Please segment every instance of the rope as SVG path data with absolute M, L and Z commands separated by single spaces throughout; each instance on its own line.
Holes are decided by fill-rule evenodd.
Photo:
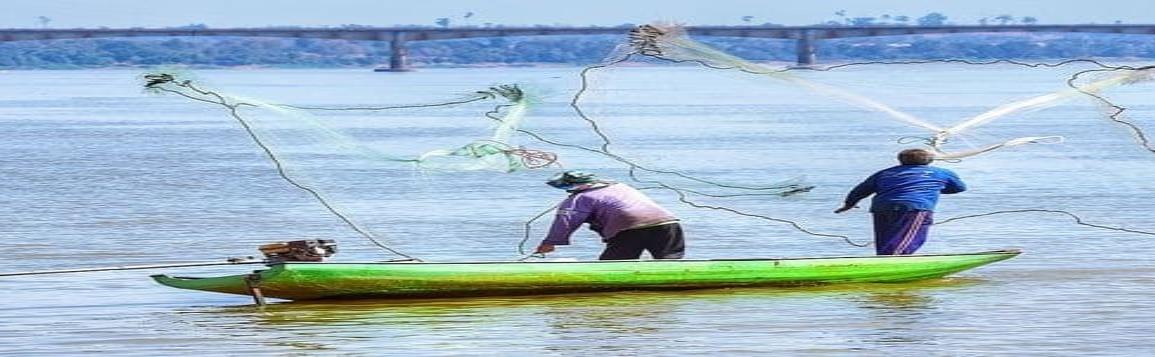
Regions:
M 958 63 L 972 65 L 982 65 L 1005 64 L 1017 65 L 1032 68 L 1056 68 L 1075 63 L 1087 63 L 1095 65 L 1102 68 L 1117 68 L 1114 66 L 1108 65 L 1093 59 L 1070 59 L 1052 63 L 1040 62 L 1036 63 L 1019 61 L 1007 59 L 999 59 L 987 61 L 978 61 L 963 59 L 928 59 L 926 60 L 890 61 L 868 61 L 854 62 L 828 66 L 824 67 L 789 67 L 775 71 L 778 72 L 801 71 L 829 71 L 849 67 L 869 65 L 904 65 L 921 64 L 944 63 Z
M 524 247 L 525 243 L 531 239 L 531 229 L 534 222 L 547 214 L 554 211 L 559 206 L 556 204 L 539 213 L 524 223 L 524 235 L 522 240 L 517 245 L 519 255 L 526 255 Z M 533 254 L 531 254 L 521 259 L 522 261 L 533 256 Z
M 239 102 L 231 105 L 223 95 L 211 91 L 200 89 L 187 80 L 178 82 L 171 75 L 165 74 L 159 75 L 146 75 L 147 82 L 145 87 L 151 89 L 179 95 L 191 99 L 223 106 L 228 109 L 229 113 L 242 127 L 253 142 L 260 148 L 273 164 L 278 175 L 289 184 L 308 193 L 329 212 L 341 220 L 345 225 L 359 234 L 381 249 L 396 255 L 412 260 L 421 261 L 419 259 L 389 247 L 377 239 L 373 233 L 357 224 L 349 217 L 337 209 L 317 190 L 299 182 L 288 174 L 284 165 L 271 148 L 270 149 L 255 132 L 248 122 L 237 112 L 241 106 L 257 106 L 250 103 Z M 160 86 L 162 84 L 170 84 L 193 91 L 198 94 L 216 99 L 215 101 L 189 95 L 183 92 L 170 89 Z
M 562 166 L 556 153 L 540 150 L 527 149 L 522 146 L 517 148 L 508 148 L 502 151 L 506 156 L 515 156 L 519 157 L 521 164 L 528 169 L 535 169 L 548 167 L 553 165 Z M 484 113 L 484 116 L 499 123 L 505 123 L 504 118 L 497 116 L 503 111 L 501 110 L 513 106 L 506 104 L 496 106 L 492 109 Z M 531 134 L 535 136 L 537 135 L 522 129 L 516 129 L 517 132 Z M 520 91 L 516 98 L 521 99 Z
M 306 110 L 329 111 L 374 111 L 419 108 L 428 108 L 449 106 L 470 103 L 483 100 L 493 99 L 492 95 L 486 92 L 478 92 L 479 96 L 473 98 L 439 103 L 390 106 L 370 107 L 318 107 L 277 104 L 276 106 L 295 109 Z
M 1144 131 L 1138 125 L 1120 118 L 1127 108 L 1114 103 L 1102 95 L 1088 91 L 1077 85 L 1075 83 L 1081 75 L 1094 72 L 1126 70 L 1137 71 L 1155 69 L 1155 66 L 1133 67 L 1123 66 L 1109 68 L 1086 70 L 1075 73 L 1066 81 L 1066 84 L 1077 91 L 1093 98 L 1102 104 L 1112 109 L 1114 111 L 1108 115 L 1108 119 L 1122 125 L 1127 128 L 1143 148 L 1151 153 L 1155 153 L 1155 147 L 1152 147 L 1151 143 Z
M 0 273 L 0 277 L 15 276 L 43 275 L 58 274 L 64 274 L 90 272 L 107 271 L 140 270 L 183 267 L 197 267 L 210 266 L 233 265 L 256 264 L 263 264 L 268 262 L 262 260 L 258 261 L 252 261 L 253 257 L 247 257 L 243 258 L 230 258 L 223 262 L 204 262 L 182 263 L 172 263 L 156 265 L 124 266 L 84 268 L 55 270 L 32 271 L 18 272 Z
M 1075 224 L 1094 228 L 1146 235 L 1151 235 L 1155 236 L 1155 232 L 1145 231 L 1116 227 L 1087 223 L 1079 216 L 1070 212 L 1062 210 L 1038 209 L 1022 209 L 1018 210 L 1009 210 L 999 211 L 955 217 L 934 223 L 938 225 L 965 219 L 1003 214 L 1040 212 L 1043 213 L 1055 213 L 1065 215 L 1073 219 Z
M 975 61 L 959 59 L 945 59 L 889 62 L 883 61 L 856 62 L 819 68 L 810 67 L 787 68 L 782 70 L 763 72 L 736 66 L 719 66 L 700 60 L 680 60 L 663 57 L 664 53 L 658 42 L 667 32 L 649 25 L 641 25 L 629 33 L 629 44 L 634 50 L 604 63 L 583 68 L 580 72 L 580 86 L 569 104 L 576 114 L 587 123 L 603 142 L 599 150 L 578 145 L 564 144 L 547 140 L 533 133 L 522 131 L 540 141 L 555 145 L 579 149 L 604 155 L 629 166 L 629 177 L 636 182 L 648 182 L 637 178 L 635 169 L 659 173 L 672 174 L 699 182 L 730 188 L 750 189 L 754 188 L 719 184 L 675 172 L 649 169 L 610 152 L 611 140 L 602 130 L 598 123 L 587 115 L 578 103 L 589 87 L 588 75 L 591 71 L 609 67 L 629 60 L 637 55 L 672 63 L 693 63 L 710 69 L 734 70 L 751 74 L 765 74 L 798 70 L 826 71 L 853 66 L 884 64 L 962 63 L 973 65 L 1010 64 L 1036 68 L 1044 67 L 1048 68 L 1059 67 L 1075 63 L 1088 63 L 1096 65 L 1101 69 L 1083 71 L 1073 75 L 1067 82 L 1070 87 L 1102 102 L 1115 110 L 1109 117 L 1113 121 L 1127 126 L 1148 151 L 1155 151 L 1147 137 L 1138 126 L 1118 118 L 1126 109 L 1111 102 L 1101 95 L 1086 91 L 1073 83 L 1080 75 L 1088 72 L 1112 70 L 1147 70 L 1155 66 L 1138 67 L 1120 66 L 1111 66 L 1092 59 L 1073 59 L 1052 63 L 1032 63 L 1003 59 L 988 61 Z M 749 193 L 718 195 L 674 187 L 658 181 L 649 181 L 657 186 L 646 189 L 659 188 L 674 191 L 681 202 L 693 207 L 725 211 L 733 214 L 786 224 L 803 233 L 815 236 L 840 238 L 852 246 L 865 247 L 871 243 L 858 243 L 845 236 L 813 232 L 794 221 L 744 212 L 726 207 L 700 204 L 689 200 L 686 192 L 711 197 L 731 197 L 756 195 Z M 952 218 L 937 224 L 986 215 L 1020 212 L 1051 212 L 1065 214 L 1075 219 L 1078 224 L 1097 228 L 1144 234 L 1148 232 L 1084 223 L 1082 219 L 1070 212 L 1053 210 L 1021 210 L 1017 211 L 1001 211 L 985 214 Z M 898 140 L 901 144 L 915 139 L 929 143 L 932 139 L 905 137 Z M 1005 143 L 985 148 L 978 153 L 988 152 L 1004 147 Z M 809 191 L 813 186 L 787 191 L 793 193 Z M 527 222 L 526 235 L 528 240 L 528 225 L 541 216 L 541 214 Z
M 602 129 L 598 122 L 586 114 L 579 103 L 590 87 L 589 76 L 592 71 L 613 66 L 631 59 L 636 55 L 653 56 L 661 53 L 660 48 L 652 44 L 655 34 L 644 32 L 646 28 L 658 30 L 647 26 L 641 26 L 642 31 L 631 32 L 630 42 L 637 49 L 601 64 L 585 67 L 579 73 L 580 83 L 579 88 L 568 104 L 580 118 L 585 121 L 602 142 L 599 148 L 592 148 L 580 145 L 562 143 L 550 140 L 528 130 L 518 130 L 533 138 L 550 145 L 572 148 L 599 154 L 627 165 L 629 178 L 635 182 L 655 185 L 659 188 L 676 192 L 680 202 L 696 208 L 718 210 L 738 215 L 766 220 L 771 222 L 787 224 L 799 231 L 814 236 L 839 238 L 854 246 L 861 247 L 868 246 L 853 241 L 847 236 L 814 232 L 794 221 L 741 211 L 732 208 L 700 204 L 689 199 L 687 193 L 711 197 L 763 196 L 769 195 L 786 196 L 809 191 L 815 187 L 795 184 L 755 187 L 725 184 L 699 178 L 678 171 L 654 169 L 642 165 L 612 152 L 610 148 L 612 141 Z M 676 187 L 660 181 L 644 180 L 637 176 L 638 170 L 654 173 L 667 174 L 718 187 L 751 191 L 781 191 L 772 193 L 758 192 L 717 195 Z M 519 253 L 524 253 L 524 244 L 529 238 L 529 226 L 546 212 L 544 212 L 526 222 L 525 236 L 518 246 Z
M 988 61 L 974 61 L 958 59 L 934 59 L 932 60 L 904 61 L 875 61 L 850 63 L 818 68 L 797 67 L 780 70 L 780 72 L 800 70 L 828 71 L 840 68 L 865 65 L 874 65 L 944 63 L 960 63 L 972 65 L 1010 64 L 1033 68 L 1054 68 L 1077 63 L 1085 63 L 1094 65 L 1100 68 L 1079 71 L 1071 75 L 1065 82 L 1067 86 L 1093 99 L 1112 110 L 1107 116 L 1108 119 L 1125 127 L 1144 149 L 1155 154 L 1155 149 L 1148 135 L 1135 123 L 1121 119 L 1127 108 L 1113 102 L 1103 95 L 1082 88 L 1076 82 L 1080 77 L 1089 73 L 1123 71 L 1142 71 L 1155 69 L 1153 65 L 1136 67 L 1123 65 L 1121 66 L 1109 65 L 1094 59 L 1072 59 L 1051 63 L 1032 63 L 1003 59 Z M 1098 229 L 1110 230 L 1145 235 L 1155 235 L 1154 232 L 1087 223 L 1079 216 L 1071 212 L 1062 210 L 1036 209 L 1023 209 L 1021 210 L 1006 210 L 956 217 L 935 223 L 940 224 L 972 218 L 1003 214 L 1036 212 L 1061 214 L 1072 218 L 1075 224 Z M 910 137 L 903 137 L 898 140 L 899 143 L 908 143 L 920 140 L 930 142 L 930 138 Z M 1003 145 L 998 145 L 981 150 L 985 152 L 994 150 Z
M 610 67 L 629 60 L 638 55 L 654 57 L 660 54 L 661 50 L 654 42 L 661 33 L 658 29 L 645 25 L 630 33 L 630 43 L 635 50 L 601 64 L 585 67 L 579 73 L 580 83 L 579 88 L 571 99 L 569 104 L 579 118 L 586 122 L 594 133 L 601 139 L 602 144 L 597 149 L 580 145 L 563 143 L 547 139 L 535 133 L 525 130 L 519 131 L 539 141 L 552 145 L 576 149 L 599 154 L 628 166 L 628 177 L 635 182 L 657 185 L 657 187 L 675 192 L 681 202 L 695 208 L 718 210 L 748 217 L 757 218 L 777 223 L 784 223 L 801 232 L 814 236 L 839 238 L 854 246 L 861 247 L 868 246 L 853 241 L 847 236 L 819 233 L 805 228 L 800 224 L 794 221 L 746 212 L 726 207 L 699 204 L 689 199 L 687 193 L 713 197 L 761 196 L 769 195 L 786 196 L 809 191 L 815 187 L 793 184 L 755 187 L 726 184 L 703 179 L 677 171 L 653 169 L 642 165 L 612 152 L 610 148 L 612 140 L 602 129 L 598 122 L 586 114 L 579 103 L 590 87 L 589 76 L 592 71 Z M 751 191 L 780 191 L 775 193 L 758 192 L 718 195 L 680 188 L 658 181 L 643 180 L 636 175 L 638 170 L 654 173 L 671 175 L 697 182 L 718 187 Z M 518 246 L 519 253 L 524 254 L 524 244 L 529 238 L 531 224 L 547 212 L 542 212 L 525 223 L 525 236 Z
M 931 60 L 903 61 L 873 61 L 848 63 L 819 68 L 807 67 L 795 67 L 778 70 L 782 72 L 800 70 L 825 71 L 854 66 L 875 65 L 943 63 L 961 63 L 971 65 L 1011 64 L 1032 68 L 1054 68 L 1077 63 L 1086 63 L 1095 65 L 1100 68 L 1080 71 L 1073 74 L 1065 81 L 1067 86 L 1099 102 L 1113 111 L 1108 115 L 1108 119 L 1126 127 L 1144 149 L 1155 154 L 1155 150 L 1148 136 L 1138 125 L 1120 118 L 1127 108 L 1114 103 L 1103 95 L 1084 89 L 1075 83 L 1082 75 L 1098 72 L 1109 72 L 1125 70 L 1130 71 L 1141 71 L 1155 69 L 1155 66 L 1119 66 L 1109 65 L 1093 59 L 1072 59 L 1051 63 L 1032 63 L 1003 59 L 988 61 L 974 61 L 959 59 L 933 59 Z M 1153 232 L 1088 223 L 1079 216 L 1071 212 L 1062 210 L 1036 209 L 1022 209 L 1020 210 L 1007 210 L 955 217 L 934 223 L 937 225 L 972 218 L 1004 214 L 1037 212 L 1062 214 L 1073 219 L 1075 224 L 1098 229 L 1110 230 L 1145 235 L 1155 235 Z M 919 137 L 904 137 L 898 139 L 898 143 L 909 143 L 919 141 L 929 143 L 932 139 Z M 1003 145 L 998 145 L 983 149 L 981 152 L 993 151 Z
M 718 210 L 742 216 L 760 219 L 773 222 L 786 224 L 798 231 L 810 235 L 820 237 L 837 238 L 841 239 L 849 245 L 857 247 L 867 247 L 871 243 L 859 243 L 844 235 L 821 233 L 813 231 L 804 227 L 800 224 L 794 221 L 764 215 L 749 213 L 727 207 L 707 205 L 694 202 L 688 199 L 686 194 L 686 190 L 672 187 L 658 181 L 650 181 L 646 182 L 672 191 L 677 194 L 679 201 L 692 207 L 704 209 Z
M 1032 63 L 1006 59 L 1000 59 L 988 61 L 977 61 L 961 59 L 931 59 L 929 60 L 894 61 L 873 61 L 855 62 L 822 67 L 790 67 L 778 70 L 775 72 L 801 71 L 828 71 L 848 67 L 870 65 L 901 65 L 939 63 L 958 63 L 975 65 L 1011 64 L 1031 68 L 1055 68 L 1077 63 L 1090 64 L 1099 68 L 1079 71 L 1071 75 L 1065 82 L 1067 86 L 1093 99 L 1112 110 L 1108 115 L 1108 119 L 1121 125 L 1128 129 L 1142 147 L 1149 152 L 1155 153 L 1155 146 L 1151 142 L 1148 135 L 1138 125 L 1120 118 L 1128 108 L 1118 105 L 1102 95 L 1085 89 L 1075 83 L 1083 75 L 1096 72 L 1133 71 L 1142 71 L 1155 69 L 1155 65 L 1142 66 L 1110 65 L 1094 59 L 1070 59 L 1052 63 L 1042 62 Z M 984 153 L 998 148 L 994 147 L 983 151 Z M 930 140 L 923 138 L 917 138 L 924 140 Z

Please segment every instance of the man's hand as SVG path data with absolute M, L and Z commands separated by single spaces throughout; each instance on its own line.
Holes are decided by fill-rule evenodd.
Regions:
M 536 248 L 535 253 L 536 254 L 542 254 L 552 252 L 555 250 L 555 246 L 551 244 L 542 243 Z
M 836 214 L 845 212 L 850 210 L 854 208 L 856 208 L 856 206 L 849 205 L 845 205 L 833 211 L 836 213 Z

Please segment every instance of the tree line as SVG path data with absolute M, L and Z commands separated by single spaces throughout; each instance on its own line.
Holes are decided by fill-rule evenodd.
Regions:
M 225 38 L 104 39 L 0 42 L 0 69 L 52 69 L 180 65 L 212 67 L 259 66 L 282 67 L 366 67 L 387 63 L 390 53 L 389 42 L 307 39 Z M 818 41 L 819 61 L 911 59 L 1004 59 L 1113 58 L 1155 58 L 1155 37 L 1135 35 L 1087 34 L 982 34 L 922 35 L 836 39 Z M 509 37 L 409 42 L 410 60 L 414 66 L 435 66 L 549 64 L 584 65 L 599 62 L 624 40 L 624 36 L 603 35 L 534 37 Z M 796 58 L 794 40 L 702 37 L 697 39 L 743 58 L 754 60 L 792 61 Z

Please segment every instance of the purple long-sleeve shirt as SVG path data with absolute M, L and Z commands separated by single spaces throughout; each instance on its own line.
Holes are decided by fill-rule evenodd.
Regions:
M 584 223 L 590 223 L 592 229 L 605 239 L 610 239 L 622 231 L 676 221 L 676 217 L 639 191 L 625 184 L 616 183 L 605 187 L 582 191 L 572 194 L 560 204 L 549 233 L 543 243 L 555 245 L 568 245 L 572 234 Z

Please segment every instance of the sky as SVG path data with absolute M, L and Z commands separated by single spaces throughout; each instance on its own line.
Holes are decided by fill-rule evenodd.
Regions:
M 407 25 L 433 25 L 437 18 L 449 18 L 451 25 L 483 25 L 487 23 L 510 25 L 607 25 L 634 24 L 664 21 L 693 25 L 744 25 L 743 16 L 752 16 L 749 25 L 767 22 L 788 25 L 808 25 L 836 19 L 835 11 L 845 10 L 848 17 L 877 17 L 884 14 L 920 17 L 933 11 L 948 15 L 948 22 L 959 24 L 976 24 L 980 18 L 1009 14 L 1018 18 L 1029 16 L 1037 18 L 1041 24 L 1125 23 L 1138 24 L 1155 24 L 1155 0 L 923 0 L 826 0 L 822 1 L 740 0 L 710 0 L 694 1 L 672 0 L 577 0 L 565 1 L 543 0 L 278 0 L 0 0 L 0 28 L 163 27 L 203 24 L 212 27 L 255 27 L 275 25 L 304 26 L 337 26 L 347 24 L 378 26 Z

